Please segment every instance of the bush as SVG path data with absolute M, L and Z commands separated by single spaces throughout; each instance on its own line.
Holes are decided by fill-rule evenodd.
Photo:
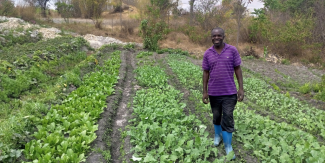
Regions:
M 1 0 L 0 3 L 0 15 L 7 16 L 13 16 L 15 13 L 14 6 L 15 8 L 13 1 L 9 0 Z

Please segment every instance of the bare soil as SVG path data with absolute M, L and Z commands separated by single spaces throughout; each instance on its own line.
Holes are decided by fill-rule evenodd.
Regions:
M 111 137 L 112 147 L 112 162 L 116 163 L 120 163 L 123 162 L 123 159 L 127 160 L 131 159 L 129 158 L 122 157 L 120 149 L 121 145 L 121 133 L 122 129 L 124 131 L 126 126 L 128 125 L 128 120 L 129 120 L 131 116 L 131 112 L 127 107 L 127 105 L 131 96 L 133 92 L 131 91 L 133 90 L 132 83 L 134 79 L 133 71 L 134 69 L 134 64 L 131 63 L 131 60 L 134 60 L 134 53 L 128 52 L 124 52 L 122 56 L 123 60 L 124 60 L 124 64 L 126 64 L 126 69 L 123 71 L 126 72 L 126 76 L 124 82 L 124 84 L 122 90 L 122 98 L 118 108 L 116 116 L 114 117 L 113 130 Z M 124 151 L 130 151 L 130 149 L 125 149 L 124 147 Z M 127 146 L 125 147 L 131 147 L 129 146 L 131 145 Z
M 119 71 L 120 73 L 118 82 L 115 88 L 115 93 L 107 98 L 108 103 L 107 107 L 102 114 L 101 118 L 98 122 L 99 127 L 96 133 L 97 137 L 95 141 L 91 144 L 92 151 L 88 155 L 86 162 L 93 163 L 99 162 L 104 163 L 108 161 L 104 157 L 103 153 L 106 151 L 110 151 L 112 158 L 111 157 L 112 162 L 117 163 L 122 162 L 120 155 L 120 148 L 121 144 L 120 135 L 120 130 L 118 129 L 124 130 L 128 123 L 128 120 L 131 116 L 131 111 L 127 109 L 127 104 L 132 93 L 132 86 L 131 84 L 134 79 L 133 77 L 134 61 L 134 54 L 128 51 L 123 51 L 121 54 L 121 58 L 122 62 Z M 125 151 L 130 151 L 130 145 L 125 145 Z M 112 146 L 108 146 L 109 143 Z

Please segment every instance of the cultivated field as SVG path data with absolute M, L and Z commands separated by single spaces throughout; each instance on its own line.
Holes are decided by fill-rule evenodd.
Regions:
M 119 44 L 107 42 L 99 48 L 94 49 L 85 38 L 63 34 L 53 39 L 44 39 L 20 35 L 14 30 L 0 33 L 6 42 L 1 44 L 0 59 L 0 162 L 35 162 L 43 163 L 58 162 L 63 163 L 86 162 L 159 162 L 227 162 L 233 155 L 226 156 L 223 143 L 218 147 L 213 147 L 213 136 L 212 115 L 210 107 L 202 103 L 202 81 L 201 60 L 191 58 L 188 52 L 172 48 L 158 50 L 154 52 L 148 51 L 135 44 Z M 324 71 L 289 65 L 274 64 L 262 60 L 243 57 L 245 101 L 237 104 L 234 114 L 236 131 L 234 132 L 233 145 L 236 156 L 235 162 L 283 162 L 308 163 L 325 162 L 325 116 L 324 103 L 298 91 L 306 83 L 318 83 L 322 86 L 325 82 Z M 27 33 L 31 30 L 20 29 L 20 33 Z M 18 38 L 9 42 L 10 38 Z

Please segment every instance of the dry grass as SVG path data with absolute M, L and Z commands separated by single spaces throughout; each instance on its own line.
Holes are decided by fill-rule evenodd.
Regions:
M 19 17 L 24 20 L 28 22 L 33 21 L 37 20 L 36 19 L 36 8 L 32 6 L 28 6 L 27 5 L 23 6 L 19 6 L 15 7 L 16 12 L 18 17 Z

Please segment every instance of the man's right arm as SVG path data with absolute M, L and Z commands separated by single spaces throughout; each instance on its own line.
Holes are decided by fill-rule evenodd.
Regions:
M 207 88 L 209 77 L 209 71 L 207 70 L 203 70 L 203 98 L 202 96 L 203 103 L 208 104 L 209 102 L 209 100 Z

